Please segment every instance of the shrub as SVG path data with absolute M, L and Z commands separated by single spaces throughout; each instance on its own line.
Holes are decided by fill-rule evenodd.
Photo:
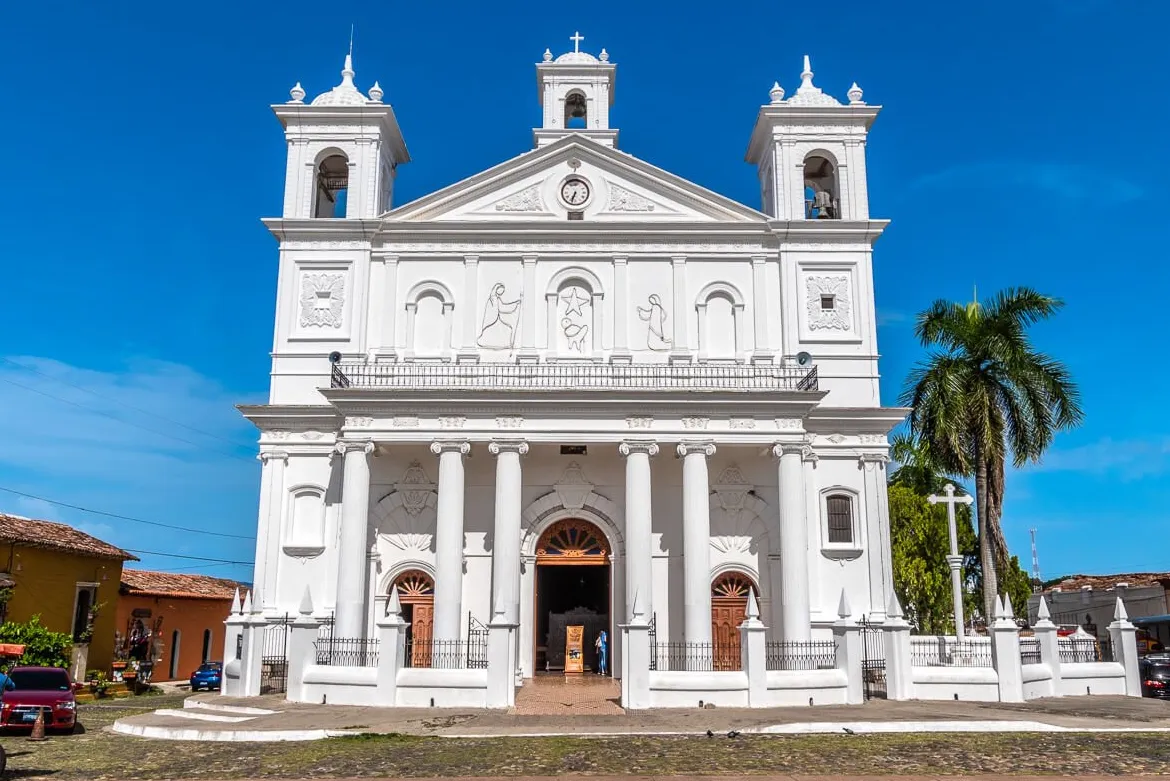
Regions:
M 41 624 L 39 615 L 34 615 L 26 623 L 7 622 L 0 626 L 0 643 L 10 643 L 25 645 L 25 652 L 18 663 L 22 665 L 43 666 L 69 668 L 70 656 L 73 643 L 71 636 L 67 633 L 53 632 Z

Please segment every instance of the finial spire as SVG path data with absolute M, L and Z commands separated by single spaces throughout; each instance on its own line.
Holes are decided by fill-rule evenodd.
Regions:
M 773 86 L 769 92 L 771 103 L 778 104 L 783 102 L 785 91 L 777 81 L 775 81 Z
M 803 58 L 803 70 L 801 74 L 802 82 L 802 88 L 806 86 L 812 87 L 812 79 L 814 75 L 811 66 L 810 56 L 806 54 Z
M 855 81 L 852 85 L 847 94 L 851 104 L 856 105 L 863 104 L 863 92 L 862 90 Z
M 351 21 L 351 28 L 349 42 L 349 50 L 348 52 L 351 58 L 353 51 L 354 29 L 354 25 Z

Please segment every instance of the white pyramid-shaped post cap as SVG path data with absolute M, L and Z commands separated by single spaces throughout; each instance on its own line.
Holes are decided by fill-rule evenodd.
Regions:
M 244 614 L 249 614 L 253 612 L 252 590 L 248 590 L 245 596 L 241 611 Z
M 903 618 L 904 616 L 903 610 L 895 591 L 891 590 L 889 602 L 887 609 L 887 615 L 891 618 Z
M 631 607 L 631 615 L 634 619 L 644 615 L 640 591 L 636 591 L 634 596 L 633 603 Z
M 492 613 L 493 616 L 503 616 L 506 611 L 502 590 L 496 592 Z
M 1049 607 L 1045 597 L 1041 594 L 1037 614 L 1038 620 L 1050 620 L 1051 616 Z
M 1122 598 L 1119 596 L 1116 600 L 1114 620 L 1119 621 L 1124 621 L 1128 620 L 1128 615 Z
M 241 611 L 241 596 L 239 587 L 236 587 L 230 610 L 230 615 L 238 615 Z
M 313 604 L 311 595 L 310 586 L 306 585 L 302 598 L 298 607 L 298 613 L 303 616 L 310 616 L 313 611 Z
M 760 615 L 755 593 L 754 591 L 754 587 L 749 587 L 749 591 L 745 611 L 745 617 L 749 620 L 758 620 Z
M 401 604 L 398 586 L 394 585 L 391 589 L 390 595 L 387 606 L 387 615 L 394 616 L 400 616 L 401 612 Z
M 842 586 L 838 608 L 838 616 L 842 619 L 848 619 L 853 614 L 847 596 L 846 589 Z
M 1010 598 L 1010 594 L 1005 593 L 1004 598 L 1004 617 L 1010 619 L 1014 618 L 1014 610 Z
M 1003 600 L 1001 596 L 997 595 L 995 599 L 994 612 L 993 618 L 998 620 L 1005 617 Z

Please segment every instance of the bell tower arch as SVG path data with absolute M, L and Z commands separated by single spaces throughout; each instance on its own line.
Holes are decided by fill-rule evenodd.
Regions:
M 609 55 L 603 48 L 598 56 L 580 50 L 580 44 L 585 38 L 576 32 L 570 39 L 574 44 L 574 49 L 555 58 L 550 50 L 546 49 L 542 62 L 537 64 L 538 93 L 542 104 L 542 127 L 534 129 L 534 140 L 537 147 L 544 146 L 570 133 L 579 133 L 608 146 L 616 146 L 618 130 L 610 128 L 609 111 L 613 101 L 616 66 L 609 61 Z

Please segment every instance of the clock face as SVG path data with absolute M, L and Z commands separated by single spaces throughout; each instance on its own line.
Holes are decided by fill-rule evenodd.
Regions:
M 562 185 L 561 190 L 561 196 L 565 203 L 572 206 L 578 206 L 584 204 L 589 197 L 590 191 L 588 184 L 583 179 L 574 178 L 566 180 Z

